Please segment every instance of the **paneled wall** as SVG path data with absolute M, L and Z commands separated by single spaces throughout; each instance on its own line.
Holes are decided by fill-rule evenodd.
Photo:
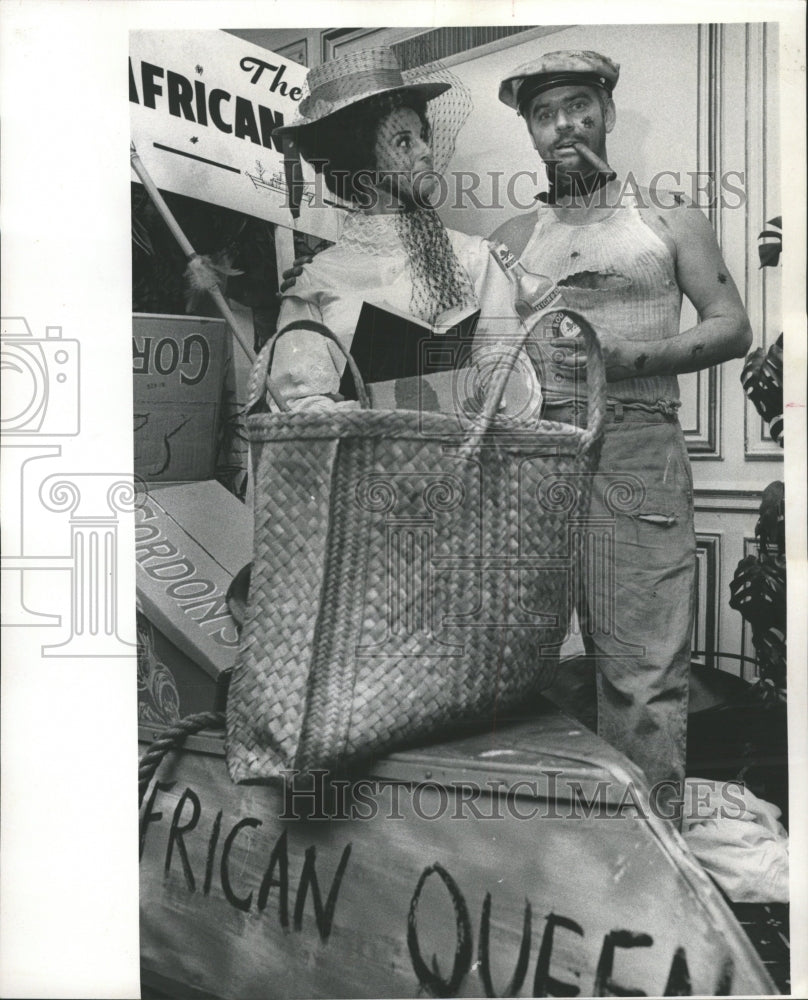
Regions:
M 497 100 L 498 83 L 511 69 L 545 51 L 564 48 L 600 50 L 621 64 L 621 78 L 615 96 L 619 119 L 609 139 L 609 160 L 622 178 L 631 173 L 642 186 L 663 171 L 669 172 L 659 187 L 682 190 L 687 195 L 709 201 L 708 177 L 716 178 L 719 197 L 706 210 L 715 229 L 729 269 L 747 305 L 757 346 L 768 346 L 780 333 L 780 269 L 759 267 L 756 238 L 768 219 L 782 214 L 778 155 L 777 26 L 773 24 L 537 26 L 530 28 L 439 29 L 430 35 L 430 41 L 471 93 L 475 108 L 460 134 L 451 170 L 483 174 L 478 207 L 448 205 L 441 212 L 447 225 L 471 233 L 488 234 L 521 208 L 494 202 L 489 176 L 498 172 L 504 179 L 524 171 L 512 194 L 526 209 L 537 190 L 545 187 L 543 171 L 523 123 Z M 728 607 L 729 583 L 738 560 L 752 548 L 760 493 L 768 482 L 782 478 L 782 454 L 740 388 L 741 360 L 682 378 L 682 421 L 694 467 L 699 577 L 698 612 L 693 649 L 708 651 L 696 658 L 736 673 L 743 672 L 739 657 L 752 655 L 739 614 Z M 406 52 L 407 40 L 428 34 L 430 29 L 411 28 L 265 30 L 234 33 L 310 65 L 358 47 L 392 43 Z M 682 326 L 691 326 L 697 318 L 687 303 Z M 746 663 L 745 676 L 751 677 L 753 668 Z M 722 176 L 731 187 L 721 188 Z

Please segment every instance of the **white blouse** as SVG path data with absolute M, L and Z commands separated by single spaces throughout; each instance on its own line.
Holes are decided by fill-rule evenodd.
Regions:
M 348 216 L 337 244 L 318 254 L 304 269 L 293 287 L 284 295 L 278 321 L 278 330 L 294 321 L 308 319 L 325 324 L 349 351 L 363 301 L 409 313 L 413 287 L 410 262 L 395 227 L 395 216 L 354 213 Z M 345 363 L 336 346 L 312 331 L 300 330 L 278 339 L 271 371 L 273 382 L 292 409 L 316 409 L 357 406 L 355 402 L 334 402 L 328 394 L 337 394 Z M 521 326 L 513 308 L 511 283 L 492 258 L 488 241 L 456 231 L 446 230 L 455 254 L 471 280 L 481 312 L 474 343 L 489 351 L 517 337 Z M 523 355 L 506 393 L 504 412 L 527 412 L 526 399 L 533 401 L 528 410 L 537 412 L 540 392 L 533 370 Z

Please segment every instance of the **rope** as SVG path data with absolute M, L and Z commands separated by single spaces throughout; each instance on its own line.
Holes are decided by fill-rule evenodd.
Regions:
M 180 747 L 187 737 L 205 729 L 223 729 L 225 725 L 225 713 L 212 711 L 195 714 L 185 717 L 152 742 L 139 760 L 138 775 L 139 805 L 142 804 L 143 798 L 154 774 L 167 753 Z

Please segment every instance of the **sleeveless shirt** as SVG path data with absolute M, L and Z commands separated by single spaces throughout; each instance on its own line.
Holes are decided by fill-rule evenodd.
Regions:
M 581 314 L 596 331 L 607 330 L 629 341 L 660 341 L 679 335 L 682 294 L 676 279 L 674 261 L 667 246 L 642 218 L 633 198 L 609 214 L 583 226 L 563 222 L 551 207 L 539 205 L 537 225 L 520 259 L 527 270 L 550 277 L 560 285 L 564 304 Z M 608 397 L 626 404 L 636 401 L 648 405 L 663 401 L 667 404 L 679 401 L 678 381 L 675 375 L 643 377 L 608 382 Z M 565 396 L 564 386 L 557 374 L 554 385 L 544 387 L 548 399 Z

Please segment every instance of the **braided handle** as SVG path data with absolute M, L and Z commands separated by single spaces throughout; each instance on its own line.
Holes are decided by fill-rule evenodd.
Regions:
M 586 319 L 576 312 L 565 308 L 564 312 L 578 325 L 584 340 L 586 351 L 587 402 L 587 425 L 579 440 L 579 456 L 585 454 L 602 435 L 607 406 L 607 389 L 605 368 L 601 346 L 595 331 Z
M 297 330 L 310 330 L 333 342 L 345 359 L 353 377 L 361 409 L 371 409 L 371 403 L 361 374 L 355 361 L 336 336 L 326 325 L 313 320 L 298 320 L 288 324 L 271 336 L 262 348 L 251 371 L 246 412 L 250 413 L 261 400 L 264 388 L 281 411 L 290 413 L 290 408 L 268 374 L 272 361 L 276 344 L 279 338 L 285 334 Z
M 158 767 L 167 753 L 180 747 L 187 737 L 205 729 L 225 729 L 225 715 L 221 712 L 205 712 L 187 716 L 171 727 L 151 743 L 139 760 L 138 777 L 139 805 L 141 804 L 146 791 Z
M 565 308 L 563 312 L 577 324 L 586 350 L 586 364 L 588 407 L 587 425 L 585 429 L 572 428 L 579 435 L 578 451 L 579 458 L 585 454 L 602 435 L 606 411 L 606 377 L 601 346 L 594 330 L 585 318 L 575 312 Z M 556 302 L 546 309 L 532 317 L 528 325 L 523 323 L 520 336 L 497 369 L 493 387 L 489 382 L 489 388 L 482 413 L 471 429 L 461 448 L 462 453 L 468 454 L 474 450 L 488 431 L 497 413 L 509 378 L 513 371 L 517 358 L 527 343 L 541 316 L 559 309 Z

